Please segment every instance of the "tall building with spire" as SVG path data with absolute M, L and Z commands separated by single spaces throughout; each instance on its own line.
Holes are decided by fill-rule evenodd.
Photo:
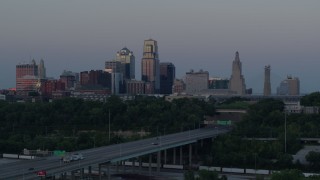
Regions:
M 46 77 L 46 69 L 44 65 L 44 61 L 45 60 L 41 59 L 38 67 L 39 69 L 38 68 L 39 75 L 39 79 L 45 79 Z
M 132 51 L 131 52 L 128 48 L 124 47 L 119 51 L 117 52 L 116 57 L 116 61 L 120 62 L 124 68 L 123 69 L 123 77 L 126 79 L 135 79 L 135 57 Z
M 263 91 L 264 96 L 268 96 L 271 95 L 271 88 L 270 75 L 271 69 L 270 65 L 266 66 L 265 65 L 264 78 L 265 76 L 264 81 L 264 93 Z
M 242 74 L 242 64 L 240 61 L 239 54 L 238 50 L 235 55 L 235 60 L 233 61 L 232 68 L 232 74 L 230 80 L 229 89 L 238 95 L 244 95 L 246 90 L 245 80 Z
M 144 40 L 143 56 L 141 64 L 141 69 L 142 81 L 147 82 L 149 87 L 147 93 L 146 91 L 147 94 L 152 93 L 150 94 L 159 93 L 160 91 L 160 72 L 159 61 L 158 48 L 157 41 L 153 40 L 154 39 Z

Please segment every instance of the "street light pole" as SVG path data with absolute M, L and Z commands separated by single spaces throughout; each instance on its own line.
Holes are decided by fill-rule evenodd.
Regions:
M 285 110 L 285 139 L 284 150 L 286 154 L 287 146 L 286 148 L 287 144 L 287 133 L 286 130 L 287 132 L 287 128 L 286 125 L 287 127 L 286 123 L 287 119 L 287 114 Z
M 109 117 L 108 126 L 109 130 L 108 133 L 109 131 L 108 137 L 109 135 L 109 143 L 110 141 L 110 129 L 111 131 L 110 124 L 110 108 L 109 110 Z
M 255 153 L 254 152 L 255 162 L 255 173 L 256 175 L 257 167 L 256 160 L 257 156 L 256 158 L 257 154 Z
M 95 147 L 95 136 L 93 137 L 94 143 L 94 149 Z

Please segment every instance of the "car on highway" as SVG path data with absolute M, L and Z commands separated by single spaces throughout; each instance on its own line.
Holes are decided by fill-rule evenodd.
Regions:
M 157 137 L 154 142 L 150 143 L 153 145 L 158 145 L 159 143 L 159 138 Z
M 73 161 L 75 161 L 84 159 L 83 155 L 80 153 L 75 153 L 71 155 L 72 162 Z
M 80 153 L 76 153 L 72 154 L 73 155 L 63 157 L 63 161 L 64 163 L 68 163 L 72 161 L 76 161 L 84 159 L 84 156 Z
M 44 170 L 40 170 L 42 171 L 38 171 L 37 174 L 36 172 L 37 176 L 41 177 L 45 177 L 47 174 L 48 173 Z
M 71 156 L 66 156 L 64 157 L 63 158 L 63 163 L 68 163 L 72 161 L 71 158 Z

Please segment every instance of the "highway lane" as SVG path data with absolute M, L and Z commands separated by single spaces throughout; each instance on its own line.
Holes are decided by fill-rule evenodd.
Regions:
M 150 138 L 126 143 L 118 144 L 96 148 L 79 151 L 78 152 L 84 155 L 85 159 L 68 163 L 61 162 L 60 157 L 53 157 L 41 158 L 33 160 L 28 160 L 20 162 L 15 162 L 0 166 L 0 179 L 14 179 L 20 177 L 26 179 L 34 179 L 36 176 L 34 171 L 45 170 L 47 171 L 48 175 L 56 174 L 70 171 L 90 166 L 91 165 L 98 164 L 106 162 L 109 162 L 113 159 L 118 158 L 141 153 L 139 154 L 154 152 L 171 147 L 177 144 L 189 141 L 193 141 L 196 142 L 197 140 L 216 136 L 216 135 L 226 133 L 230 130 L 222 128 L 201 128 L 203 129 L 198 129 L 179 133 L 162 136 L 159 136 L 157 140 L 157 138 Z M 152 145 L 156 141 L 158 140 L 158 145 Z M 34 168 L 34 170 L 29 171 L 28 168 Z

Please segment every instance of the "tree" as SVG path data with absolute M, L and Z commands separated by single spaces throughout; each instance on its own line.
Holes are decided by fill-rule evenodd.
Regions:
M 304 179 L 304 175 L 303 174 L 300 170 L 294 169 L 288 169 L 278 172 L 273 173 L 271 177 L 271 180 L 300 180 Z
M 201 170 L 198 172 L 199 176 L 197 179 L 198 180 L 219 180 L 218 173 L 214 171 Z
M 194 173 L 195 172 L 188 170 L 190 171 L 186 171 L 184 174 L 184 180 L 195 180 Z
M 306 159 L 310 164 L 312 168 L 319 170 L 320 164 L 320 152 L 310 151 L 305 157 Z
M 315 92 L 308 95 L 304 96 L 300 99 L 300 101 L 301 105 L 306 106 L 320 106 L 320 92 Z

